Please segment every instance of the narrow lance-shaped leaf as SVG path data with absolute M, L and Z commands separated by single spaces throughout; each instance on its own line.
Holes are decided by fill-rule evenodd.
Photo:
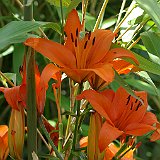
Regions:
M 118 73 L 115 69 L 114 72 L 115 70 L 115 79 L 119 84 L 121 86 L 132 96 L 140 101 L 141 101 L 142 105 L 143 104 L 142 100 L 137 96 L 136 95 L 132 90 L 130 87 L 123 79 Z
M 50 4 L 56 6 L 56 7 L 60 7 L 60 0 L 47 0 Z M 72 0 L 62 0 L 62 6 L 67 7 L 70 5 L 71 1 Z
M 0 29 L 0 37 L 4 37 L 0 39 L 0 50 L 13 43 L 20 43 L 24 41 L 28 38 L 27 32 L 34 31 L 40 27 L 45 25 L 49 23 L 47 22 L 40 22 L 24 21 L 26 22 L 22 21 L 13 21 L 7 24 L 7 25 Z
M 136 1 L 140 6 L 141 8 L 145 10 L 146 14 L 147 12 L 148 14 L 153 20 L 159 29 L 160 29 L 160 15 L 159 17 L 160 13 L 160 6 L 158 2 L 156 1 L 158 0 L 136 0 Z
M 159 75 L 160 75 L 160 65 L 156 63 L 152 62 L 141 56 L 135 53 L 134 54 L 139 62 L 139 66 L 137 66 L 141 69 L 154 74 Z
M 149 53 L 153 54 L 158 57 L 160 57 L 160 37 L 157 33 L 151 32 L 143 32 L 141 35 L 142 40 Z

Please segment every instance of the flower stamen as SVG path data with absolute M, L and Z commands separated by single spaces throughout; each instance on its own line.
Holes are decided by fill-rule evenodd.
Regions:
M 73 43 L 74 41 L 73 34 L 71 32 L 71 39 Z
M 86 49 L 88 41 L 86 41 L 84 45 L 84 49 Z
M 131 96 L 130 94 L 127 98 L 127 101 L 126 105 L 128 105 L 131 97 Z
M 93 46 L 95 43 L 95 38 L 94 36 L 92 43 Z
M 78 27 L 76 30 L 76 37 L 78 37 L 78 32 L 79 34 L 78 29 Z

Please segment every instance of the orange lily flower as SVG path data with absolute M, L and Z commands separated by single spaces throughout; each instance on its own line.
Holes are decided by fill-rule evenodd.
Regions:
M 95 110 L 106 119 L 106 120 L 102 127 L 100 131 L 99 138 L 99 147 L 101 152 L 114 140 L 121 136 L 126 135 L 141 136 L 146 133 L 156 129 L 152 125 L 157 122 L 156 116 L 152 113 L 146 111 L 148 106 L 147 99 L 147 93 L 142 91 L 138 92 L 135 91 L 135 94 L 140 97 L 143 101 L 143 105 L 141 102 L 130 95 L 124 89 L 120 87 L 117 91 L 118 92 L 114 92 L 111 90 L 106 90 L 100 93 L 97 92 L 93 90 L 87 90 L 83 92 L 76 98 L 79 100 L 84 98 L 88 100 Z
M 6 160 L 9 152 L 8 143 L 8 127 L 5 125 L 0 125 L 0 159 L 2 160 Z
M 134 67 L 134 65 L 129 63 L 129 62 L 124 61 L 124 60 L 119 59 L 117 60 L 112 61 L 113 68 L 120 74 L 126 74 L 130 72 Z M 95 90 L 101 90 L 109 84 L 109 82 L 104 81 L 104 80 L 95 74 L 91 76 L 88 81 L 89 81 L 91 87 Z
M 40 38 L 30 38 L 26 40 L 24 44 L 33 48 L 38 52 L 42 54 L 58 65 L 60 69 L 76 82 L 81 83 L 87 80 L 92 75 L 95 73 L 97 75 L 107 82 L 111 82 L 114 77 L 114 72 L 112 68 L 113 65 L 112 62 L 115 58 L 121 58 L 126 57 L 131 58 L 134 62 L 138 64 L 138 63 L 134 55 L 129 51 L 125 49 L 121 48 L 115 48 L 111 49 L 112 40 L 113 40 L 115 36 L 113 32 L 109 30 L 102 30 L 98 29 L 91 33 L 91 32 L 87 33 L 83 38 L 80 38 L 80 31 L 82 30 L 83 24 L 81 24 L 76 10 L 72 10 L 69 14 L 67 20 L 64 30 L 66 33 L 67 37 L 66 41 L 65 46 L 55 42 L 46 39 Z
M 37 64 L 35 67 L 35 73 L 36 89 L 36 93 L 37 109 L 39 114 L 42 114 L 44 109 L 46 95 L 46 91 L 48 88 L 48 83 L 51 78 L 52 78 L 58 81 L 57 86 L 58 87 L 60 83 L 60 76 L 59 69 L 52 64 L 50 64 L 46 66 L 40 75 Z M 26 106 L 26 67 L 24 62 L 23 67 L 23 69 L 21 70 L 23 78 L 22 83 L 20 86 L 16 86 L 11 88 L 8 88 L 0 87 L 0 91 L 2 91 L 9 105 L 14 109 L 19 110 L 19 103 L 22 103 L 22 106 Z

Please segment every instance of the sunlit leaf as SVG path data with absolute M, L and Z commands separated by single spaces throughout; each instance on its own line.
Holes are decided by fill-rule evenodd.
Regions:
M 138 67 L 143 70 L 147 71 L 154 74 L 160 75 L 160 65 L 156 63 L 152 62 L 141 56 L 135 53 L 134 53 L 136 57 L 139 62 L 139 66 Z
M 117 19 L 118 18 L 110 18 L 108 19 L 107 19 L 103 21 L 101 29 L 106 29 L 112 26 L 116 23 Z
M 57 33 L 61 35 L 61 28 L 59 24 L 57 23 L 49 23 L 45 25 L 44 28 L 50 28 L 57 32 Z
M 13 56 L 12 60 L 13 68 L 14 73 L 16 73 L 17 83 L 18 84 L 22 83 L 21 82 L 21 78 L 22 79 L 19 72 L 19 68 L 22 64 L 23 63 L 24 49 L 24 45 L 22 44 L 15 44 L 14 47 Z
M 150 53 L 160 58 L 160 35 L 156 34 L 158 33 L 152 32 L 143 32 L 141 35 L 142 40 L 149 53 Z
M 147 72 L 143 71 L 138 72 L 136 74 L 138 75 L 145 81 L 149 84 L 150 84 L 150 85 L 154 91 L 154 94 L 155 92 L 157 96 L 160 96 L 160 94 L 157 88 L 154 83 L 150 77 Z
M 150 15 L 150 16 L 156 24 L 159 29 L 160 29 L 160 15 L 159 17 L 160 13 L 160 6 L 157 1 L 158 0 L 136 0 L 136 1 L 140 6 L 143 10 L 144 9 L 147 14 Z
M 50 4 L 55 6 L 60 7 L 60 0 L 47 0 Z M 67 7 L 70 5 L 71 1 L 72 0 L 62 0 L 62 6 Z
M 0 50 L 7 46 L 8 45 L 14 43 L 20 43 L 24 41 L 25 41 L 26 38 L 28 38 L 27 32 L 29 32 L 34 31 L 40 27 L 45 25 L 49 23 L 47 22 L 40 22 L 24 21 L 13 21 L 7 24 L 7 25 L 0 29 L 0 37 L 4 37 L 2 38 L 0 38 Z
M 142 101 L 140 98 L 136 96 L 132 89 L 130 87 L 118 73 L 119 72 L 115 71 L 115 79 L 119 84 L 121 86 L 132 96 L 134 97 L 140 101 Z M 144 102 L 142 102 L 142 103 L 143 103 Z
M 77 7 L 82 0 L 72 0 L 70 4 L 67 9 L 67 14 L 73 9 Z

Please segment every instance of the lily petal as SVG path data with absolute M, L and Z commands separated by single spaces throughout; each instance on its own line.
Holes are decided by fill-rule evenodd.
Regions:
M 115 36 L 113 32 L 109 30 L 94 30 L 96 31 L 92 33 L 91 39 L 93 39 L 94 37 L 95 41 L 93 46 L 93 40 L 92 40 L 92 44 L 89 45 L 92 45 L 92 48 L 90 52 L 90 55 L 88 55 L 88 60 L 90 64 L 90 66 L 99 62 L 105 57 L 109 50 L 111 46 L 112 42 L 112 41 L 114 37 Z
M 123 60 L 115 60 L 111 63 L 113 64 L 113 68 L 120 74 L 126 74 L 130 72 L 132 68 L 133 70 L 134 66 L 135 65 L 128 63 L 130 62 L 127 62 Z
M 37 105 L 38 113 L 41 114 L 42 114 L 44 109 L 46 97 L 46 91 L 48 88 L 48 83 L 51 78 L 54 78 L 54 75 L 61 70 L 60 69 L 60 68 L 57 67 L 53 64 L 48 64 L 43 70 L 41 75 L 40 82 L 40 83 L 37 89 Z
M 67 18 L 66 25 L 65 23 L 64 31 L 66 32 L 67 36 L 67 38 L 65 46 L 71 50 L 73 51 L 73 43 L 72 41 L 76 39 L 79 35 L 80 31 L 81 31 L 83 26 L 80 22 L 78 14 L 76 10 L 74 8 L 69 14 Z M 73 22 L 74 19 L 74 24 Z M 72 33 L 72 37 L 71 35 Z
M 154 114 L 150 112 L 146 112 L 141 122 L 142 123 L 150 125 L 152 125 L 156 123 L 158 123 L 158 121 L 155 115 L 156 114 Z
M 114 140 L 116 139 L 124 133 L 116 128 L 117 127 L 112 126 L 106 122 L 105 122 L 102 127 L 100 131 L 99 138 L 99 148 L 101 152 Z
M 112 61 L 117 58 L 128 58 L 132 59 L 138 66 L 139 63 L 136 58 L 132 52 L 126 49 L 122 48 L 114 48 L 110 50 L 109 49 L 108 56 L 106 59 L 106 61 L 110 62 L 111 61 Z
M 10 106 L 14 109 L 19 110 L 18 102 L 20 101 L 19 92 L 19 86 L 14 86 L 16 87 L 8 88 L 0 87 L 0 92 L 1 90 L 4 94 L 6 100 Z
M 156 127 L 154 127 L 150 125 L 139 123 L 132 123 L 128 125 L 124 130 L 126 134 L 137 136 L 141 136 L 147 133 L 148 132 L 149 132 L 156 129 L 154 128 Z
M 106 64 L 105 64 L 99 67 L 96 67 L 92 69 L 87 69 L 94 72 L 96 73 L 94 74 L 96 74 L 100 77 L 105 81 L 108 83 L 112 82 L 114 78 L 114 72 L 112 68 L 112 64 L 108 64 L 110 63 Z
M 23 43 L 27 46 L 29 46 L 36 50 L 38 52 L 45 56 L 58 65 L 62 67 L 66 67 L 66 66 L 70 68 L 75 68 L 76 64 L 76 60 L 72 52 L 64 46 L 60 44 L 46 39 L 40 38 L 29 38 Z
M 88 99 L 86 100 L 90 102 L 90 103 L 97 112 L 104 117 L 105 117 L 106 121 L 107 120 L 112 126 L 113 124 L 108 116 L 107 112 L 111 106 L 111 104 L 109 100 L 104 96 L 93 90 L 86 90 L 84 91 L 79 95 L 75 98 L 78 100 L 85 99 L 83 98 Z M 96 100 L 95 98 L 96 96 Z

